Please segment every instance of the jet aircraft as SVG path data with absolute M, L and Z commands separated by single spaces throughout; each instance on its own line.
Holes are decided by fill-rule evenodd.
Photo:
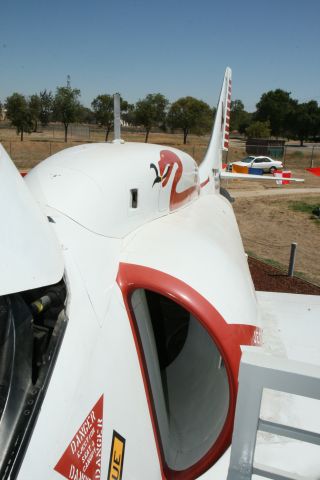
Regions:
M 231 204 L 221 193 L 220 179 L 234 174 L 222 172 L 222 153 L 228 148 L 231 93 L 231 69 L 226 69 L 208 152 L 199 167 L 188 153 L 167 146 L 121 142 L 89 144 L 65 149 L 40 163 L 22 179 L 4 148 L 0 149 L 0 208 L 2 223 L 0 301 L 0 479 L 23 480 L 177 479 L 186 480 L 198 478 L 223 480 L 227 478 L 238 386 L 238 373 L 243 349 L 263 350 L 316 364 L 320 359 L 315 343 L 319 335 L 319 299 L 255 292 L 241 238 Z M 276 416 L 280 399 L 271 397 L 267 407 Z M 287 415 L 298 416 L 300 411 L 288 402 Z M 319 468 L 318 458 L 312 455 L 309 472 Z M 291 322 L 277 324 L 278 312 Z M 284 458 L 281 441 L 277 446 L 279 457 Z M 304 317 L 304 326 L 295 326 L 300 315 Z M 319 414 L 314 411 L 313 418 L 319 425 Z M 299 335 L 299 344 L 294 342 L 294 335 Z

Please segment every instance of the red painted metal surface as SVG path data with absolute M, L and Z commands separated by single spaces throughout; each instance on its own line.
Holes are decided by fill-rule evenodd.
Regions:
M 240 345 L 255 345 L 258 328 L 251 325 L 228 324 L 214 307 L 200 294 L 181 280 L 160 271 L 139 265 L 120 263 L 117 279 L 118 284 L 122 292 L 133 334 L 139 360 L 157 446 L 162 472 L 167 479 L 188 480 L 196 478 L 212 466 L 220 457 L 230 445 L 233 427 L 235 409 L 238 384 L 238 373 L 241 355 Z M 146 289 L 156 292 L 169 298 L 190 312 L 203 326 L 208 332 L 217 346 L 225 364 L 228 377 L 230 397 L 228 413 L 223 427 L 216 441 L 202 459 L 184 471 L 171 471 L 165 463 L 153 399 L 143 350 L 130 299 L 133 291 L 140 288 Z
M 307 168 L 306 170 L 315 175 L 320 177 L 320 169 L 319 167 L 315 167 L 313 168 Z
M 160 154 L 161 157 L 158 163 L 159 167 L 160 176 L 163 177 L 162 182 L 162 187 L 166 186 L 171 176 L 173 170 L 173 166 L 176 164 L 178 167 L 175 173 L 171 189 L 170 198 L 170 210 L 174 210 L 189 202 L 194 198 L 196 198 L 199 194 L 199 188 L 196 182 L 192 186 L 181 192 L 177 192 L 177 186 L 182 176 L 183 172 L 183 166 L 182 162 L 178 156 L 173 152 L 169 150 L 162 150 Z M 165 171 L 168 173 L 164 176 Z

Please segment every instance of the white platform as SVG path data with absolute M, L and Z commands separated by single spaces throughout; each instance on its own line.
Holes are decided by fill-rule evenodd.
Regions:
M 279 358 L 284 358 L 320 366 L 320 296 L 298 295 L 264 292 L 257 292 L 257 298 L 261 311 L 263 330 L 262 334 L 263 342 L 263 352 Z M 255 465 L 265 465 L 294 478 L 313 480 L 320 480 L 320 447 L 302 442 L 262 432 L 258 432 L 254 461 Z M 320 434 L 320 402 L 312 399 L 269 390 L 264 390 L 261 408 L 261 419 L 280 423 Z M 227 478 L 230 456 L 230 448 L 213 468 L 199 478 L 203 480 L 222 480 Z M 254 474 L 251 479 L 258 480 L 265 478 Z M 242 348 L 252 350 L 252 346 Z

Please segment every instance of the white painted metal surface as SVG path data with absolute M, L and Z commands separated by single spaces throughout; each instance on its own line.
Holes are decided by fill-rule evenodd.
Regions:
M 260 325 L 260 321 L 254 289 L 242 243 L 231 205 L 225 198 L 220 195 L 211 194 L 200 197 L 198 201 L 170 215 L 153 222 L 148 223 L 132 234 L 127 237 L 121 255 L 121 261 L 141 265 L 147 265 L 157 270 L 165 272 L 183 281 L 191 286 L 212 304 L 220 312 L 227 323 L 235 324 Z
M 298 295 L 268 292 L 257 292 L 257 299 L 261 314 L 263 346 L 258 349 L 243 347 L 250 354 L 251 350 L 263 351 L 265 355 L 270 356 L 270 364 L 284 361 L 303 362 L 309 364 L 306 371 L 320 368 L 320 350 L 319 346 L 320 330 L 320 296 Z M 296 440 L 262 432 L 258 432 L 254 461 L 256 465 L 264 465 L 284 475 L 289 473 L 291 478 L 318 480 L 320 470 L 319 447 Z M 301 429 L 312 431 L 320 434 L 320 418 L 319 401 L 295 395 L 272 391 L 268 389 L 263 393 L 261 409 L 261 418 L 266 421 L 279 423 Z M 227 451 L 212 470 L 203 475 L 200 479 L 226 479 L 231 451 Z M 251 480 L 265 480 L 262 476 L 254 474 Z M 250 396 L 245 406 L 250 410 Z M 320 381 L 318 389 L 320 393 Z
M 53 233 L 46 216 L 39 208 L 26 186 L 18 171 L 13 164 L 4 148 L 0 144 L 0 212 L 1 224 L 0 257 L 1 272 L 0 279 L 0 295 L 27 290 L 54 283 L 60 280 L 63 274 L 63 263 L 60 246 L 58 240 Z
M 120 95 L 121 94 L 117 93 L 113 95 L 114 103 L 114 138 L 113 142 L 116 143 L 120 143 L 122 142 L 121 137 L 121 131 L 120 110 Z
M 106 311 L 105 320 L 100 327 L 97 314 L 99 302 L 89 296 L 83 278 L 84 266 L 77 254 L 73 255 L 74 242 L 82 242 L 82 233 L 87 236 L 86 231 L 68 229 L 57 216 L 57 228 L 67 231 L 63 237 L 65 266 L 68 274 L 69 292 L 70 297 L 67 309 L 69 323 L 44 403 L 18 478 L 29 480 L 54 479 L 58 480 L 64 478 L 53 469 L 66 449 L 92 407 L 103 394 L 104 398 L 103 408 L 104 416 L 102 456 L 102 478 L 107 478 L 107 474 L 113 428 L 127 439 L 128 444 L 125 452 L 124 477 L 137 478 L 143 471 L 147 478 L 161 478 L 159 462 L 136 350 L 119 289 L 114 284 L 115 275 L 110 274 L 106 277 L 105 286 L 113 277 L 112 294 L 105 302 Z M 141 448 L 148 450 L 148 456 L 141 462 Z M 94 260 L 101 259 L 101 249 L 97 248 Z M 130 439 L 134 439 L 133 445 Z
M 200 175 L 200 183 L 205 182 L 209 178 L 211 183 L 214 176 L 213 169 L 218 174 L 222 167 L 222 150 L 228 150 L 229 137 L 231 94 L 232 70 L 227 66 L 224 77 L 224 78 L 215 116 L 215 121 L 208 149 L 202 162 L 199 169 Z M 209 190 L 210 185 L 206 186 L 206 190 Z
M 284 394 L 298 398 L 306 408 L 311 399 L 315 406 L 314 412 L 319 410 L 320 400 L 320 367 L 279 357 L 266 355 L 261 352 L 250 352 L 246 351 L 243 355 L 240 368 L 239 381 L 240 386 L 239 391 L 233 436 L 228 480 L 251 480 L 253 474 L 276 480 L 290 480 L 298 474 L 301 478 L 316 478 L 319 471 L 319 462 L 315 446 L 320 446 L 320 435 L 315 432 L 315 428 L 298 428 L 287 421 L 263 420 L 261 406 L 264 390 L 268 389 L 274 396 L 284 397 Z M 264 446 L 260 445 L 260 456 L 265 460 L 261 463 L 254 460 L 258 433 L 267 443 L 271 443 L 270 438 L 277 438 L 277 443 L 281 445 L 277 457 L 273 458 L 271 464 L 263 457 Z M 292 447 L 294 443 L 305 463 L 303 471 L 298 473 L 294 461 L 288 462 L 288 450 L 292 455 Z M 284 403 L 277 406 L 283 410 Z M 298 410 L 300 417 L 304 412 Z
M 196 198 L 199 186 L 197 165 L 189 155 L 174 148 L 155 145 L 143 145 L 136 143 L 114 144 L 103 143 L 77 146 L 59 152 L 37 166 L 26 177 L 27 184 L 42 207 L 49 206 L 57 210 L 92 232 L 108 237 L 120 238 L 146 223 L 170 212 L 170 196 L 175 183 L 178 179 L 177 193 L 190 189 L 194 189 L 194 196 L 187 199 L 187 203 Z M 135 209 L 132 205 L 131 190 L 138 189 L 138 203 Z M 166 178 L 155 183 L 155 180 L 167 173 Z
M 263 350 L 269 355 L 294 361 L 307 363 L 311 366 L 320 367 L 320 351 L 318 339 L 320 338 L 320 296 L 287 294 L 267 292 L 257 292 L 258 303 L 261 311 L 263 328 Z M 306 478 L 314 480 L 318 478 L 320 470 L 319 447 L 307 444 L 296 440 L 283 438 L 266 433 L 260 433 L 258 437 L 255 460 L 257 464 L 268 465 L 279 470 L 288 471 Z M 263 396 L 261 410 L 261 416 L 264 420 L 278 422 L 298 428 L 313 431 L 320 434 L 320 415 L 319 402 L 304 397 L 266 390 Z
M 127 413 L 123 419 L 125 427 L 120 428 L 117 414 L 110 413 L 112 421 L 126 438 L 136 437 L 132 432 L 139 429 L 142 437 L 133 453 L 126 455 L 125 469 L 133 475 L 141 475 L 140 464 L 135 464 L 134 459 L 139 456 L 140 444 L 153 445 L 154 455 L 148 453 L 148 463 L 144 462 L 143 471 L 147 478 L 159 478 L 160 468 L 153 438 L 149 436 L 151 425 L 146 399 L 142 403 L 139 390 L 143 385 L 138 363 L 131 358 L 130 341 L 134 349 L 129 323 L 115 282 L 120 262 L 145 266 L 164 272 L 188 284 L 208 300 L 223 316 L 227 323 L 257 325 L 259 317 L 252 283 L 238 230 L 230 204 L 222 196 L 212 195 L 204 196 L 167 216 L 170 206 L 170 194 L 160 191 L 153 204 L 154 221 L 146 221 L 144 202 L 153 202 L 152 180 L 141 184 L 149 195 L 146 201 L 142 191 L 138 207 L 142 211 L 136 221 L 135 212 L 123 209 L 123 218 L 117 210 L 119 195 L 116 187 L 110 181 L 110 189 L 103 190 L 107 200 L 96 214 L 96 229 L 88 228 L 92 220 L 90 214 L 98 207 L 96 202 L 88 213 L 83 211 L 83 201 L 72 202 L 73 211 L 68 209 L 69 186 L 64 192 L 60 183 L 46 186 L 55 176 L 48 174 L 49 160 L 29 174 L 28 184 L 39 202 L 54 221 L 52 225 L 63 246 L 70 299 L 68 305 L 69 326 L 58 360 L 43 409 L 43 430 L 40 423 L 33 436 L 21 473 L 26 476 L 32 472 L 33 452 L 39 451 L 50 465 L 47 447 L 42 442 L 47 417 L 53 415 L 58 400 L 52 392 L 61 390 L 64 382 L 69 382 L 65 405 L 58 401 L 59 410 L 65 417 L 78 396 L 84 400 L 83 408 L 79 403 L 79 417 L 85 415 L 85 404 L 92 405 L 101 391 L 106 395 L 105 410 L 112 412 L 123 412 L 127 409 L 120 402 L 116 407 L 116 400 L 120 395 L 124 402 L 129 397 L 134 413 L 129 421 Z M 129 226 L 132 218 L 138 227 L 123 238 L 113 238 L 106 235 L 113 227 L 114 217 L 103 215 L 105 203 L 112 215 L 118 213 L 118 223 Z M 127 387 L 120 383 L 116 388 L 107 380 L 114 377 L 104 366 L 102 377 L 99 363 L 104 356 L 103 350 L 112 358 L 111 369 L 116 361 L 117 372 Z M 219 301 L 226 295 L 225 284 L 228 280 L 228 268 L 220 268 L 224 263 L 235 266 L 233 280 L 236 292 L 234 302 Z M 75 420 L 65 424 L 62 443 L 65 448 L 76 429 L 76 423 L 81 420 Z M 100 176 L 93 171 L 90 176 L 97 182 L 103 182 L 104 162 L 109 162 L 107 157 L 97 163 L 97 172 L 101 171 Z M 119 177 L 129 164 L 129 159 L 118 154 L 116 161 Z M 140 165 L 140 170 L 155 177 L 149 159 L 146 155 L 144 165 Z M 115 145 L 98 145 L 97 152 L 114 152 Z M 88 171 L 92 164 L 87 160 L 80 163 L 81 171 Z M 159 210 L 159 199 L 163 193 L 167 210 Z M 128 374 L 126 370 L 128 361 L 133 369 L 130 377 L 133 383 L 127 383 Z M 180 192 L 191 186 L 187 181 L 177 188 Z M 158 155 L 161 147 L 152 147 L 146 150 Z M 105 436 L 111 440 L 111 432 L 106 425 Z M 62 204 L 61 197 L 68 207 L 57 207 L 58 200 Z M 202 252 L 190 256 L 190 242 L 194 252 Z M 55 460 L 59 459 L 59 453 L 53 449 Z M 72 369 L 65 369 L 65 365 L 72 363 Z M 145 421 L 149 421 L 142 430 L 140 425 Z M 40 469 L 42 476 L 46 470 L 44 466 Z M 111 450 L 107 439 L 105 448 Z M 71 374 L 75 381 L 67 380 Z M 225 255 L 226 245 L 230 253 Z M 79 350 L 82 356 L 76 360 Z M 45 197 L 44 192 L 49 192 L 50 196 Z M 189 161 L 187 157 L 187 178 Z M 91 389 L 92 381 L 96 386 Z M 128 186 L 137 186 L 136 182 Z
M 248 174 L 241 173 L 225 172 L 221 172 L 221 178 L 229 180 L 234 179 L 258 180 L 261 181 L 269 181 L 278 182 L 280 178 L 273 176 L 260 175 Z M 288 178 L 287 181 L 292 182 L 304 182 L 304 179 L 296 178 Z
M 313 363 L 318 361 L 316 318 L 319 314 L 318 299 L 255 294 L 240 236 L 231 206 L 218 192 L 221 156 L 226 141 L 232 72 L 227 68 L 212 138 L 200 179 L 197 165 L 189 155 L 170 147 L 140 144 L 90 144 L 67 149 L 42 162 L 27 175 L 26 183 L 38 205 L 29 210 L 42 212 L 27 220 L 22 231 L 19 216 L 7 221 L 19 236 L 26 229 L 34 245 L 28 251 L 28 261 L 36 270 L 24 268 L 25 283 L 16 283 L 16 288 L 29 289 L 58 281 L 63 269 L 67 288 L 66 311 L 68 322 L 55 367 L 18 475 L 17 480 L 39 480 L 48 479 L 91 480 L 110 479 L 109 462 L 113 457 L 112 440 L 115 431 L 126 440 L 122 479 L 157 479 L 176 478 L 176 468 L 180 478 L 223 480 L 228 476 L 229 445 L 241 344 L 258 345 L 260 337 L 257 327 L 263 327 L 263 348 L 267 352 Z M 165 340 L 174 344 L 175 359 L 160 371 L 160 354 L 155 342 L 160 341 L 152 321 L 150 304 L 134 313 L 131 298 L 136 289 L 150 289 L 169 304 L 168 313 L 175 303 L 199 325 L 188 325 L 185 342 L 179 329 Z M 176 410 L 180 426 L 170 430 L 181 434 L 184 447 L 193 452 L 187 462 L 185 452 L 165 463 L 157 428 L 158 416 L 165 413 L 166 395 Z M 204 424 L 197 430 L 197 445 L 192 444 L 194 423 L 187 421 L 192 415 L 190 398 L 196 402 L 205 389 L 205 377 L 216 375 L 223 368 L 221 378 L 229 384 L 218 392 L 217 420 L 211 412 L 209 402 L 193 416 Z M 101 446 L 95 441 L 87 447 L 87 436 L 72 453 L 78 430 L 101 398 L 103 410 L 102 447 L 100 458 L 97 453 Z M 307 408 L 291 399 L 267 396 L 263 409 L 266 418 L 275 418 L 283 404 L 289 417 L 296 418 Z M 32 200 L 21 179 L 14 177 L 15 192 L 25 190 L 16 210 L 21 216 L 25 206 L 24 199 Z M 143 350 L 136 323 L 147 324 L 151 348 Z M 181 364 L 191 368 L 192 378 L 187 379 L 181 374 L 178 379 L 183 385 L 184 398 L 180 398 L 176 380 Z M 151 374 L 163 399 L 162 407 L 154 412 L 154 393 L 149 387 Z M 283 441 L 265 448 L 261 458 L 276 454 L 277 447 L 285 459 Z M 200 363 L 205 364 L 213 350 L 217 366 L 201 370 L 198 383 L 196 373 Z M 206 348 L 200 349 L 197 341 L 200 323 L 206 331 Z M 95 472 L 89 476 L 84 455 L 96 459 Z M 0 171 L 0 178 L 9 200 L 11 192 Z M 24 250 L 20 241 L 13 244 L 20 257 Z M 317 414 L 312 406 L 306 410 L 312 422 Z M 18 278 L 18 264 L 16 260 L 11 279 Z M 33 271 L 38 275 L 38 285 L 34 280 Z M 41 259 L 47 267 L 43 275 Z M 82 465 L 77 471 L 72 461 Z M 173 374 L 166 384 L 164 376 Z M 201 432 L 207 436 L 202 443 Z M 0 211 L 5 218 L 8 210 Z M 48 215 L 53 223 L 45 222 Z

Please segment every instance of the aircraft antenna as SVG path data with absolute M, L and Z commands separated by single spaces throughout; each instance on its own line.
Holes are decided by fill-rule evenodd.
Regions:
M 116 92 L 113 96 L 114 100 L 114 138 L 113 143 L 123 143 L 123 141 L 121 138 L 121 129 L 120 108 L 120 94 Z

